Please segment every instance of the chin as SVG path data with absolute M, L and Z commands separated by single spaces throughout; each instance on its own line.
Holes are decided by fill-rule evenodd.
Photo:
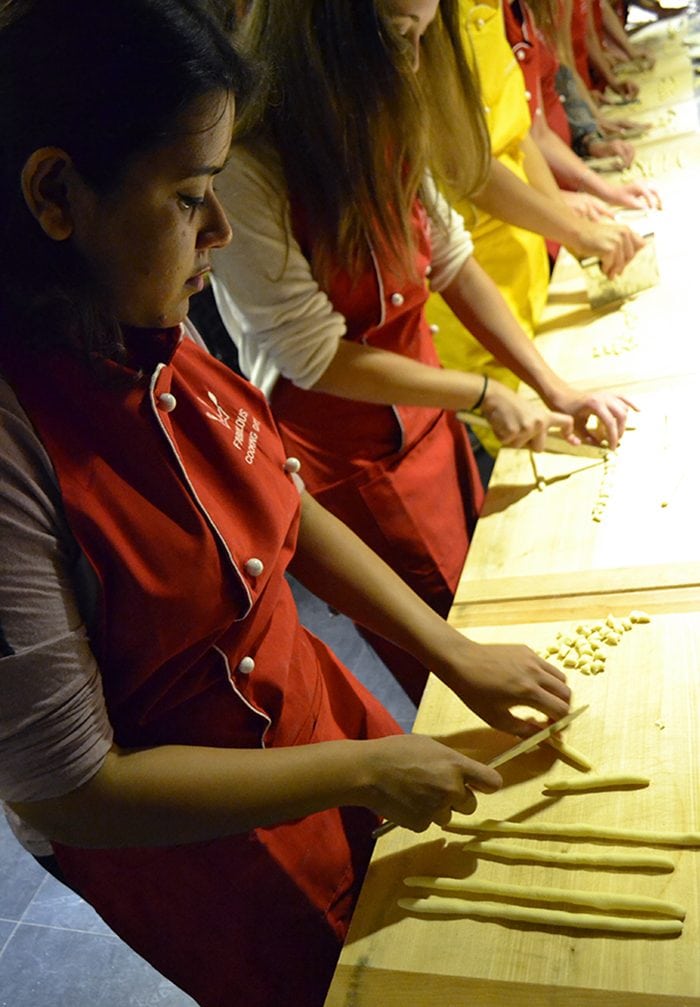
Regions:
M 148 327 L 163 328 L 171 328 L 176 326 L 183 322 L 186 318 L 189 310 L 189 296 L 183 303 L 165 313 L 159 315 L 155 321 Z

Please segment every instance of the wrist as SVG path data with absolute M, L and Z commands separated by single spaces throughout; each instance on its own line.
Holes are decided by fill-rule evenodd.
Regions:
M 334 743 L 337 748 L 337 762 L 334 768 L 339 782 L 339 793 L 338 806 L 360 806 L 370 808 L 374 807 L 381 789 L 380 784 L 382 772 L 381 748 L 377 745 L 382 739 L 338 741 Z
M 484 373 L 483 379 L 483 383 L 481 391 L 477 399 L 471 407 L 471 412 L 476 412 L 483 407 L 488 392 L 489 382 L 489 376 Z
M 444 647 L 437 651 L 431 666 L 432 673 L 447 687 L 466 702 L 471 688 L 477 677 L 477 670 L 483 663 L 483 646 L 471 640 L 452 627 L 448 627 L 450 633 L 444 638 Z
M 550 410 L 557 412 L 568 413 L 571 396 L 570 386 L 556 375 L 552 375 L 547 381 L 543 383 L 542 389 L 539 393 L 541 397 Z

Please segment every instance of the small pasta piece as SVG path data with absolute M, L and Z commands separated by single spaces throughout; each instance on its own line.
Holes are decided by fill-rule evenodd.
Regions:
M 592 770 L 592 765 L 587 757 L 571 746 L 560 737 L 552 734 L 545 743 L 562 755 L 569 761 L 575 763 L 581 771 L 586 772 Z

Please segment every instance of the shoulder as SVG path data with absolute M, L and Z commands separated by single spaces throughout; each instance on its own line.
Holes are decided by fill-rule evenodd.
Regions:
M 19 504 L 21 498 L 32 502 L 44 511 L 52 511 L 57 507 L 60 495 L 57 481 L 51 461 L 38 435 L 9 383 L 0 374 L 0 494 L 5 503 Z

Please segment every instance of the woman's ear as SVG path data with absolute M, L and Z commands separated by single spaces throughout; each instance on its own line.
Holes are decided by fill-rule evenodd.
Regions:
M 72 162 L 68 154 L 59 148 L 48 147 L 35 150 L 26 161 L 21 174 L 21 182 L 23 195 L 28 208 L 48 237 L 57 241 L 63 241 L 70 237 L 73 231 L 73 220 L 70 202 L 70 177 L 75 174 Z

